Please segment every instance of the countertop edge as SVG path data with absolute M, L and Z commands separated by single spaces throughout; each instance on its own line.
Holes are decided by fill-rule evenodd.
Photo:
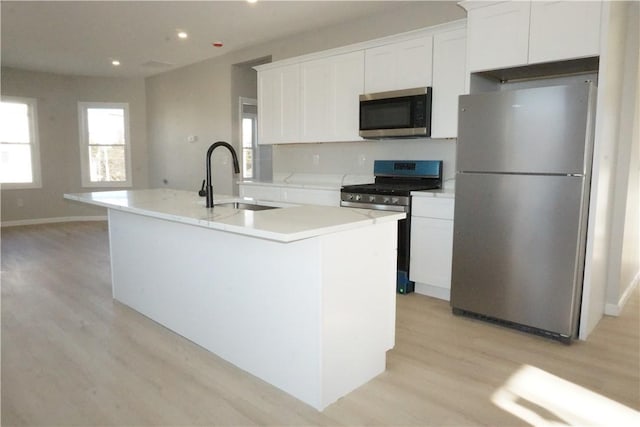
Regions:
M 385 212 L 384 216 L 374 218 L 363 215 L 363 219 L 340 224 L 319 227 L 297 232 L 287 233 L 251 228 L 244 226 L 197 218 L 161 212 L 147 208 L 126 206 L 99 200 L 84 198 L 78 193 L 70 193 L 63 196 L 67 200 L 90 204 L 120 211 L 190 225 L 241 235 L 284 243 L 288 243 L 335 233 L 391 221 L 396 221 L 406 218 L 406 214 Z M 328 208 L 332 209 L 350 209 L 358 212 L 366 210 L 353 208 Z M 294 205 L 281 208 L 283 209 L 299 207 Z
M 451 199 L 455 199 L 455 191 L 451 189 L 442 189 L 438 190 L 413 191 L 412 191 L 410 195 L 414 197 L 427 198 L 436 198 Z

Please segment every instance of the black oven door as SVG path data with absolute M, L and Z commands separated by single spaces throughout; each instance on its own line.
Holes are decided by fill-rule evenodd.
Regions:
M 410 213 L 407 211 L 407 218 L 398 222 L 397 262 L 397 292 L 403 294 L 414 292 L 415 284 L 409 280 L 410 248 L 410 225 Z

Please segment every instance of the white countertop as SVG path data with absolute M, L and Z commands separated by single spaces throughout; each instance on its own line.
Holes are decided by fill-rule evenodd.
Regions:
M 157 218 L 223 231 L 282 242 L 290 242 L 356 228 L 382 222 L 395 221 L 405 218 L 405 213 L 388 212 L 375 210 L 352 208 L 305 205 L 296 206 L 284 203 L 264 202 L 224 195 L 214 195 L 215 204 L 236 201 L 282 207 L 278 209 L 258 211 L 241 210 L 228 207 L 205 208 L 204 199 L 198 196 L 196 192 L 165 189 L 151 189 L 64 194 L 66 199 Z
M 293 173 L 291 174 L 279 174 L 269 181 L 249 180 L 239 181 L 238 184 L 256 186 L 301 188 L 323 190 L 334 190 L 338 191 L 345 185 L 361 184 L 373 182 L 375 177 L 366 175 L 348 175 L 312 174 Z M 455 198 L 455 179 L 449 179 L 444 181 L 444 188 L 437 190 L 415 191 L 410 194 L 416 197 L 428 197 L 451 198 Z

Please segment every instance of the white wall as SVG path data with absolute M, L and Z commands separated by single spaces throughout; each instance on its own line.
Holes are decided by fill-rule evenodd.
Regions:
M 640 138 L 638 134 L 640 125 L 640 70 L 639 66 L 640 42 L 640 3 L 636 2 L 630 5 L 626 14 L 627 28 L 624 53 L 622 90 L 620 105 L 617 154 L 615 172 L 615 185 L 612 201 L 612 237 L 610 246 L 608 287 L 607 291 L 605 313 L 615 315 L 619 313 L 640 272 Z
M 621 252 L 617 248 L 621 243 L 632 253 L 637 243 L 637 235 L 627 235 L 620 221 L 625 224 L 627 181 L 632 172 L 628 168 L 634 163 L 617 154 L 620 150 L 631 153 L 634 142 L 624 129 L 632 129 L 637 118 L 633 116 L 637 100 L 627 98 L 628 85 L 632 85 L 631 94 L 637 82 L 638 21 L 633 22 L 629 18 L 637 4 L 633 2 L 604 2 L 603 7 L 603 33 L 601 49 L 598 96 L 590 211 L 580 331 L 580 338 L 586 338 L 601 318 L 609 299 L 614 299 L 616 304 L 624 286 L 620 286 Z M 635 49 L 635 66 L 632 60 L 628 62 L 628 54 Z M 627 171 L 617 175 L 618 165 Z M 626 168 L 620 161 L 629 163 Z M 616 197 L 616 191 L 620 192 L 621 196 Z M 631 206 L 631 211 L 639 209 Z M 631 224 L 629 232 L 635 227 Z M 632 182 L 631 187 L 638 185 Z
M 355 43 L 464 18 L 466 13 L 453 1 L 438 2 L 400 2 L 395 10 L 379 16 L 372 16 L 343 24 L 263 44 L 149 78 L 146 82 L 151 169 L 150 182 L 151 187 L 167 186 L 173 188 L 196 190 L 204 177 L 205 153 L 209 144 L 217 140 L 226 140 L 238 148 L 237 117 L 237 89 L 233 88 L 234 65 L 270 56 L 274 61 L 300 55 Z M 216 192 L 227 193 L 233 191 L 233 178 L 228 154 L 220 149 L 214 155 L 214 188 Z M 302 166 L 291 160 L 305 155 L 308 149 L 303 147 L 299 155 L 297 145 L 292 147 L 278 147 L 273 154 L 275 165 L 283 170 Z M 335 170 L 337 157 L 332 148 L 320 143 L 317 148 L 328 167 L 319 172 Z M 366 143 L 353 150 L 363 150 L 367 158 L 367 168 L 372 171 L 372 159 L 382 155 L 374 143 Z M 416 149 L 410 147 L 418 142 L 403 145 L 391 145 L 399 150 L 393 153 L 393 159 L 410 155 L 426 159 L 428 154 L 414 154 Z M 186 143 L 188 135 L 197 135 L 199 139 L 196 143 Z M 340 171 L 359 165 L 353 163 L 341 163 Z M 452 145 L 448 145 L 451 149 L 447 151 L 449 158 L 453 156 Z
M 394 140 L 309 144 L 280 145 L 274 146 L 273 159 L 274 173 L 350 174 L 369 175 L 373 173 L 373 160 L 444 160 L 443 169 L 444 179 L 453 179 L 455 175 L 455 140 L 406 139 Z
M 1 195 L 1 222 L 60 218 L 83 216 L 105 215 L 104 209 L 74 203 L 63 199 L 63 194 L 69 192 L 92 191 L 96 189 L 82 188 L 81 181 L 78 112 L 78 101 L 113 102 L 125 102 L 129 104 L 133 184 L 136 189 L 148 187 L 148 170 L 145 92 L 143 79 L 124 79 L 70 76 L 2 67 L 1 80 L 2 95 L 28 97 L 37 99 L 37 109 L 41 164 L 42 189 L 3 189 Z

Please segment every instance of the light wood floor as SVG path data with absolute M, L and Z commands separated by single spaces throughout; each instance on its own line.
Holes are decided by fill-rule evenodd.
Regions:
M 398 297 L 396 347 L 387 354 L 387 371 L 320 413 L 280 391 L 242 371 L 112 299 L 106 222 L 2 228 L 2 425 L 406 425 L 499 426 L 526 425 L 523 420 L 495 406 L 490 396 L 524 365 L 534 366 L 636 410 L 640 409 L 640 295 L 637 289 L 619 318 L 604 317 L 588 342 L 577 342 L 569 346 L 511 330 L 451 315 L 448 303 L 415 294 Z M 580 411 L 579 396 L 561 396 L 560 401 L 578 398 L 575 410 Z M 552 415 L 539 406 L 537 412 L 554 420 Z

